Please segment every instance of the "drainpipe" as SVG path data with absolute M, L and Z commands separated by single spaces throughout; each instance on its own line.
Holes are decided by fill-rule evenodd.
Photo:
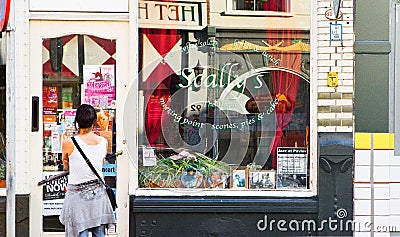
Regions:
M 16 66 L 15 59 L 16 61 L 15 49 L 16 45 L 15 36 L 15 1 L 12 0 L 10 7 L 9 24 L 6 33 L 6 46 L 7 50 L 6 71 L 6 140 L 7 169 L 6 178 L 7 181 L 6 192 L 7 201 L 6 206 L 6 237 L 15 237 L 15 202 L 15 176 L 16 146 L 16 107 Z

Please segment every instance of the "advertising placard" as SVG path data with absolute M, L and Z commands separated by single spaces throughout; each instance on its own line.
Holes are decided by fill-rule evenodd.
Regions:
M 98 108 L 115 108 L 115 74 L 114 65 L 83 65 L 83 80 L 84 98 L 84 102 Z
M 295 147 L 296 148 L 286 147 L 277 147 L 277 187 L 282 188 L 306 188 L 307 182 L 307 173 L 308 153 L 308 149 Z
M 65 192 L 68 180 L 68 176 L 64 176 L 64 177 L 54 180 L 43 185 L 43 216 L 61 215 L 60 214 L 65 196 Z M 50 176 L 58 175 L 64 171 L 60 171 L 58 172 L 43 172 L 43 180 L 52 177 Z

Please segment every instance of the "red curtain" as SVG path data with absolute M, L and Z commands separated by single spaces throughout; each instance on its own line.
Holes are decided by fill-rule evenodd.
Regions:
M 148 141 L 151 146 L 155 146 L 157 139 L 161 132 L 161 128 L 162 120 L 161 122 L 162 113 L 163 109 L 161 105 L 161 100 L 165 101 L 165 102 L 169 101 L 169 90 L 170 78 L 168 75 L 166 78 L 160 75 L 167 75 L 171 73 L 166 67 L 157 67 L 150 76 L 149 78 L 165 78 L 161 83 L 154 87 L 149 90 L 150 92 L 145 94 L 146 107 L 145 128 Z M 147 82 L 146 85 L 151 85 L 154 83 Z M 154 91 L 151 90 L 154 89 Z
M 277 11 L 282 12 L 286 11 L 286 0 L 268 0 L 263 4 L 264 6 L 264 10 L 267 11 Z
M 277 161 L 276 157 L 277 147 L 285 145 L 284 140 L 284 131 L 290 122 L 295 106 L 299 83 L 301 78 L 295 74 L 280 70 L 276 71 L 272 71 L 272 87 L 274 95 L 279 101 L 275 109 L 276 121 L 276 133 L 271 144 L 270 149 L 272 156 L 272 166 L 275 170 L 277 167 Z M 268 53 L 275 59 L 280 59 L 278 66 L 299 72 L 301 68 L 302 56 L 302 51 L 272 51 Z M 284 30 L 282 31 L 267 32 L 267 39 L 275 43 L 271 43 L 272 45 L 279 44 L 283 47 L 293 44 L 295 39 L 298 39 L 302 36 L 300 31 Z
M 178 34 L 176 29 L 143 29 L 143 35 L 149 40 L 152 45 L 163 58 L 145 81 L 145 101 L 146 107 L 145 118 L 145 128 L 147 137 L 150 145 L 154 146 L 161 132 L 161 123 L 162 109 L 160 99 L 162 99 L 167 102 L 170 94 L 170 77 L 175 73 L 164 59 L 164 58 L 168 53 L 176 44 L 180 40 L 181 36 Z M 146 47 L 143 47 L 143 54 L 146 54 Z

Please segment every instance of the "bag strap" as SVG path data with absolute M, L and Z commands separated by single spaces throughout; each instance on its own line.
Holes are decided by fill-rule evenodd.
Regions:
M 92 164 L 83 151 L 76 141 L 75 137 L 71 137 L 71 139 L 73 142 L 75 146 L 83 157 L 90 168 L 101 182 L 103 185 L 107 187 L 106 183 L 103 180 L 99 175 L 95 169 Z

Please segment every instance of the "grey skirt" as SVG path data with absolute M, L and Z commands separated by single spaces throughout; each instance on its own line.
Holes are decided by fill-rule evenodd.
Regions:
M 115 223 L 114 214 L 104 186 L 98 180 L 77 185 L 68 184 L 63 207 L 59 219 L 61 223 L 65 226 L 65 237 L 77 237 L 79 233 L 86 229 L 102 225 L 111 225 Z

